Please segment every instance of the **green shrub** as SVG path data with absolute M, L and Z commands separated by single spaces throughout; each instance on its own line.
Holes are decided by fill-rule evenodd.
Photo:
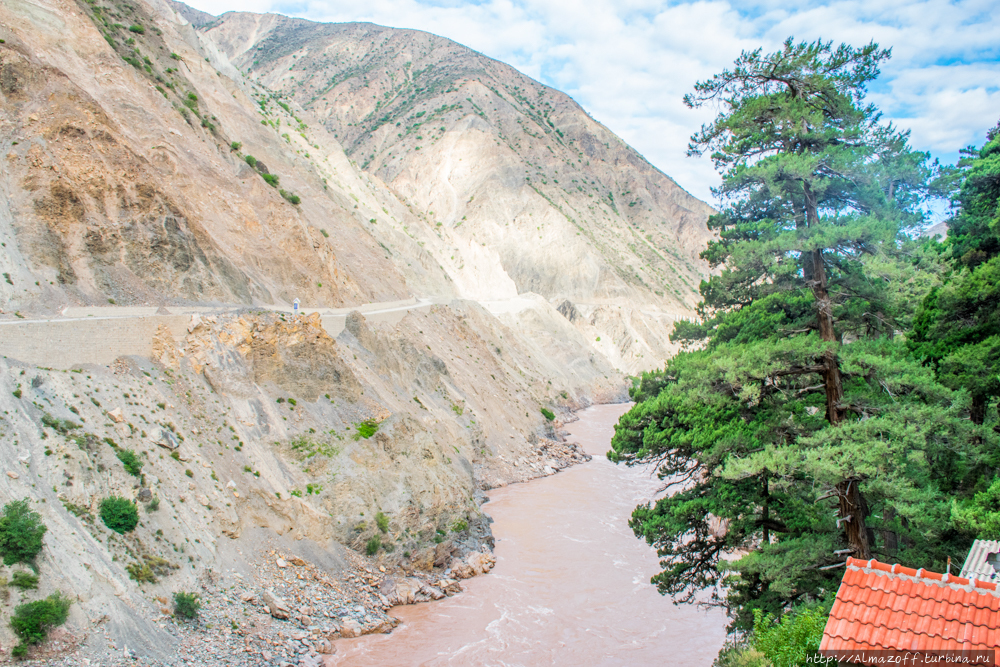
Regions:
M 468 528 L 468 522 L 465 520 L 456 520 L 451 527 L 452 532 L 462 532 Z
M 371 556 L 375 555 L 382 546 L 380 538 L 378 536 L 374 536 L 367 541 L 365 550 L 367 555 Z
M 367 439 L 373 436 L 378 431 L 379 423 L 374 419 L 368 419 L 354 425 L 356 432 L 353 437 L 354 441 L 358 441 L 362 438 Z
M 197 618 L 201 605 L 198 594 L 183 592 L 176 592 L 174 595 L 174 615 L 184 619 L 192 620 Z
M 542 407 L 541 410 L 541 414 L 549 421 L 555 420 L 555 414 L 550 410 L 546 408 Z
M 14 397 L 20 399 L 22 396 L 22 390 L 19 388 L 15 390 L 12 393 Z
M 10 584 L 22 589 L 37 589 L 39 578 L 37 575 L 21 570 L 13 572 Z
M 321 234 L 326 238 L 329 238 L 329 233 L 324 229 L 320 229 Z
M 805 663 L 806 656 L 817 654 L 830 610 L 821 607 L 788 613 L 777 622 L 771 614 L 766 615 L 759 609 L 754 610 L 754 629 L 750 643 L 752 648 L 763 655 L 776 667 L 796 667 Z
M 755 649 L 742 646 L 730 646 L 723 649 L 713 663 L 713 667 L 773 667 L 773 664 L 761 653 Z
M 379 511 L 376 515 L 376 524 L 379 530 L 383 533 L 387 533 L 389 526 L 389 519 L 383 512 Z
M 11 502 L 4 506 L 2 515 L 0 515 L 0 554 L 5 565 L 12 565 L 19 562 L 32 563 L 34 559 L 41 550 L 43 537 L 47 529 L 38 513 L 30 509 L 29 500 L 25 499 Z
M 190 478 L 194 478 L 194 474 L 192 470 L 190 469 L 186 469 L 184 474 Z
M 255 168 L 256 166 L 257 161 L 255 157 L 251 155 L 246 155 L 244 159 L 248 165 Z
M 117 496 L 111 496 L 101 501 L 100 508 L 100 515 L 103 521 L 108 528 L 120 534 L 124 534 L 135 529 L 138 522 L 138 511 L 136 505 L 129 499 Z
M 267 183 L 273 187 L 278 187 L 279 178 L 277 175 L 268 173 L 269 174 L 262 174 L 262 177 L 265 181 Z
M 129 27 L 129 31 L 133 33 L 140 34 L 145 34 L 145 29 L 143 25 L 138 24 L 134 24 Z
M 74 430 L 79 428 L 79 425 L 69 420 L 61 420 L 46 413 L 42 416 L 41 421 L 43 425 L 53 429 L 61 434 L 66 435 L 69 431 Z
M 142 462 L 133 450 L 122 450 L 120 449 L 116 451 L 117 458 L 121 461 L 126 472 L 133 476 L 140 477 L 143 464 Z
M 242 143 L 237 141 L 232 141 L 230 146 L 232 151 L 239 151 L 242 147 Z
M 39 644 L 46 639 L 49 629 L 62 624 L 66 621 L 71 601 L 57 592 L 45 599 L 35 601 L 20 605 L 15 609 L 10 621 L 10 627 L 22 642 L 12 650 L 15 657 L 23 657 L 26 653 L 29 645 Z
M 299 205 L 301 201 L 300 197 L 293 193 L 281 189 L 279 191 L 282 197 L 290 203 L 294 205 Z
M 156 583 L 157 579 L 148 563 L 135 562 L 126 567 L 130 577 L 138 583 Z
M 153 496 L 149 503 L 146 506 L 147 512 L 153 512 L 158 510 L 160 502 L 158 496 Z

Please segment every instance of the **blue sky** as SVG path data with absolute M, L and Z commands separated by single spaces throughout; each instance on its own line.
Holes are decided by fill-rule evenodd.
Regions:
M 686 158 L 687 138 L 714 114 L 713 109 L 687 110 L 680 101 L 695 83 L 730 65 L 743 49 L 777 49 L 787 36 L 810 41 L 818 38 L 860 46 L 872 40 L 893 50 L 893 57 L 882 69 L 882 77 L 871 86 L 869 98 L 883 110 L 885 118 L 912 132 L 911 145 L 946 162 L 956 161 L 960 147 L 984 142 L 985 132 L 1000 120 L 1000 5 L 994 0 L 842 0 L 782 2 L 776 0 L 667 2 L 649 0 L 369 0 L 187 0 L 190 5 L 214 14 L 232 11 L 274 12 L 320 21 L 367 21 L 395 27 L 419 29 L 445 36 L 513 66 L 548 85 L 568 93 L 590 113 L 696 196 L 714 204 L 710 188 L 719 182 L 708 158 Z

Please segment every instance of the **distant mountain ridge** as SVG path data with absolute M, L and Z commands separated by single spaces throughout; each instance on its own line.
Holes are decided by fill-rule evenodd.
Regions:
M 426 33 L 362 24 L 321 24 L 275 15 L 226 13 L 203 32 L 256 81 L 311 112 L 343 145 L 348 155 L 422 211 L 446 247 L 476 238 L 496 251 L 495 284 L 471 289 L 470 297 L 485 299 L 511 296 L 509 277 L 517 292 L 536 291 L 551 299 L 563 297 L 588 301 L 642 294 L 653 301 L 690 305 L 704 267 L 696 258 L 709 236 L 703 222 L 711 209 L 682 189 L 585 112 L 566 95 L 535 82 L 510 67 L 443 38 Z M 452 275 L 461 273 L 459 257 L 449 264 L 453 248 L 447 248 L 441 262 Z M 556 245 L 574 260 L 570 263 L 553 261 L 551 251 Z

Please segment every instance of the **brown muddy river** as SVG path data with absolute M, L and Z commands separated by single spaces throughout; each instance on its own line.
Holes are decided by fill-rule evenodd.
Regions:
M 660 484 L 648 471 L 610 464 L 605 457 L 617 418 L 628 409 L 628 405 L 601 405 L 579 413 L 580 420 L 566 426 L 571 438 L 594 456 L 593 461 L 529 483 L 493 490 L 484 510 L 494 518 L 497 564 L 491 574 L 462 582 L 465 592 L 437 602 L 394 608 L 392 614 L 404 621 L 393 633 L 338 641 L 334 664 L 344 666 L 468 666 L 539 667 L 644 666 L 709 667 L 722 644 L 726 619 L 720 610 L 705 611 L 689 605 L 675 606 L 649 583 L 650 576 L 659 570 L 654 550 L 634 537 L 626 523 L 636 503 L 651 498 Z

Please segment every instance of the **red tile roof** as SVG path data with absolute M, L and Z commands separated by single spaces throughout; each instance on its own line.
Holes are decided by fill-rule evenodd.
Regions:
M 850 558 L 823 635 L 820 651 L 893 649 L 930 651 L 992 649 L 1000 647 L 1000 592 L 996 584 L 871 561 Z

